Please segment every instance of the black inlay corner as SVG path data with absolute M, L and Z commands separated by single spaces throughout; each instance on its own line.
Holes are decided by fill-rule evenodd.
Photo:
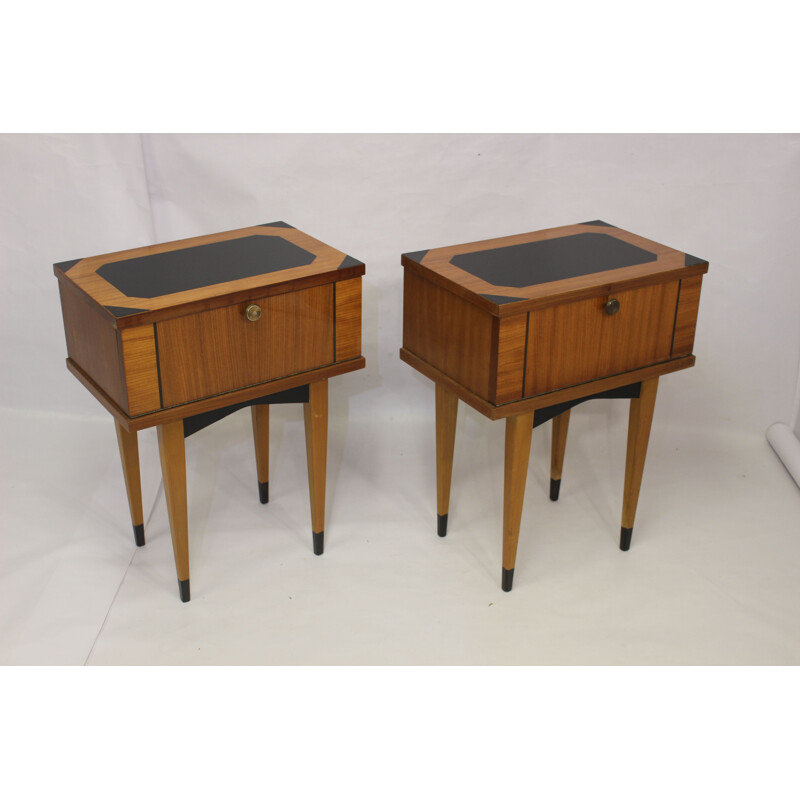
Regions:
M 513 568 L 509 570 L 502 568 L 502 590 L 505 592 L 510 592 L 513 584 L 514 570 Z
M 259 499 L 262 504 L 267 504 L 269 500 L 269 482 L 268 481 L 264 482 L 258 482 L 259 490 Z
M 254 235 L 148 255 L 104 264 L 97 270 L 97 274 L 128 297 L 153 298 L 308 265 L 315 261 L 315 255 L 276 234 L 274 235 Z
M 632 528 L 621 527 L 620 540 L 620 549 L 623 551 L 628 551 L 630 548 L 632 536 Z
M 559 498 L 561 479 L 552 479 L 551 477 L 550 484 L 550 494 L 549 494 L 551 501 L 557 501 Z
M 525 298 L 512 297 L 486 294 L 479 295 L 490 301 L 498 305 L 514 302 L 517 302 Z
M 686 253 L 685 256 L 685 267 L 693 266 L 707 263 L 707 261 Z
M 521 288 L 657 261 L 656 254 L 607 234 L 598 232 L 567 235 L 556 238 L 499 247 L 456 255 L 449 262 L 494 286 Z
M 134 535 L 135 543 L 137 547 L 141 547 L 145 545 L 144 528 L 143 524 L 133 526 Z
M 358 260 L 351 256 L 346 255 L 344 259 L 339 266 L 338 269 L 342 269 L 355 266 L 364 266 L 364 263 Z
M 190 601 L 190 579 L 184 580 L 179 580 L 179 587 L 180 597 L 181 601 L 185 603 Z
M 295 227 L 283 221 L 276 221 L 274 222 L 261 224 L 261 226 L 266 227 L 277 227 L 294 229 Z
M 324 551 L 324 531 L 318 533 L 313 531 L 313 551 L 315 555 L 322 555 Z
M 53 264 L 56 268 L 65 273 L 74 266 L 84 259 L 76 259 Z
M 604 221 L 600 220 L 594 220 L 590 221 L 586 221 L 579 224 L 588 225 L 598 226 L 611 227 L 616 227 Z
M 437 524 L 437 531 L 439 537 L 445 537 L 447 532 L 448 514 L 441 514 L 436 516 L 438 517 Z
M 115 318 L 119 318 L 127 316 L 145 311 L 145 309 L 132 308 L 112 306 L 104 306 Z
M 420 264 L 429 251 L 429 249 L 425 250 L 415 251 L 402 254 L 404 257 L 416 262 Z

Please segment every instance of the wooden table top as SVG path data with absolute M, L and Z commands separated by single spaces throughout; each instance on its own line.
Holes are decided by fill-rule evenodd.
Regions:
M 54 264 L 55 275 L 80 289 L 114 318 L 119 329 L 165 317 L 176 307 L 183 313 L 236 301 L 263 289 L 265 295 L 343 280 L 365 274 L 363 263 L 293 227 L 282 221 Z
M 518 313 L 549 305 L 691 276 L 708 272 L 707 261 L 652 241 L 599 220 L 476 242 L 402 254 L 404 266 L 498 316 Z

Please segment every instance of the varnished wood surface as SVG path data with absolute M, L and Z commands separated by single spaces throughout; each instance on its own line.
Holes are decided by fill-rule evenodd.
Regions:
M 448 514 L 449 506 L 458 404 L 458 397 L 438 382 L 435 386 L 436 465 L 437 487 L 437 512 L 439 516 Z
M 495 361 L 491 371 L 492 382 L 488 398 L 493 404 L 500 404 L 522 399 L 524 386 L 526 344 L 528 321 L 527 313 L 493 319 L 493 339 L 492 350 Z
M 361 356 L 362 278 L 355 278 L 334 284 L 335 308 L 335 343 L 336 349 L 335 360 L 339 361 Z
M 525 396 L 533 396 L 661 362 L 670 358 L 678 288 L 677 281 L 618 293 L 614 297 L 620 302 L 620 310 L 613 317 L 605 313 L 604 306 L 608 298 L 604 296 L 542 309 L 530 314 L 525 385 Z
M 551 463 L 550 476 L 551 480 L 560 480 L 562 476 L 563 466 L 569 425 L 570 415 L 569 409 L 552 419 Z
M 708 262 L 686 266 L 686 254 L 616 227 L 602 227 L 578 224 L 428 250 L 418 259 L 403 255 L 401 261 L 407 269 L 448 290 L 496 316 L 512 315 L 583 298 L 596 297 L 623 290 L 696 276 L 708 271 Z M 451 258 L 461 254 L 557 238 L 582 233 L 600 233 L 611 236 L 655 254 L 657 261 L 525 287 L 507 287 L 489 283 L 450 263 Z M 484 294 L 518 298 L 521 302 L 499 304 L 480 296 Z
M 157 331 L 163 404 L 168 407 L 216 395 L 331 364 L 334 360 L 333 333 L 333 288 L 329 284 L 310 289 L 254 300 L 262 309 L 261 319 L 250 321 L 245 314 L 246 304 L 238 304 L 158 323 Z
M 176 421 L 159 425 L 157 431 L 163 480 L 178 581 L 189 580 L 188 516 L 184 434 L 182 422 Z
M 505 570 L 513 570 L 515 565 L 522 511 L 527 477 L 533 426 L 533 412 L 529 412 L 506 418 L 505 451 L 503 524 L 503 544 L 502 565 Z
M 265 404 L 251 406 L 251 413 L 254 438 L 254 443 L 257 472 L 257 479 L 260 485 L 269 482 L 269 434 L 270 406 Z
M 206 412 L 214 409 L 304 385 L 314 381 L 326 379 L 364 368 L 366 359 L 360 357 L 314 370 L 289 376 L 206 399 L 131 418 L 117 405 L 70 359 L 66 360 L 67 368 L 122 425 L 127 430 L 140 430 L 171 421 L 180 420 L 187 416 Z
M 115 426 L 129 506 L 133 527 L 143 525 L 143 515 L 138 438 L 137 433 L 126 430 L 119 422 L 115 420 Z
M 140 313 L 112 320 L 119 329 L 129 326 L 209 309 L 248 299 L 258 292 L 261 297 L 277 292 L 285 292 L 289 286 L 294 289 L 357 277 L 364 274 L 364 265 L 358 262 L 351 266 L 341 266 L 346 258 L 346 254 L 294 228 L 268 228 L 260 225 L 251 227 L 137 248 L 82 259 L 65 273 L 55 267 L 54 271 L 60 282 L 71 283 L 101 306 L 112 306 L 141 309 Z M 307 265 L 156 297 L 135 297 L 124 294 L 95 272 L 106 263 L 117 262 L 219 242 L 242 238 L 248 236 L 278 236 L 314 254 L 314 261 Z
M 675 324 L 674 336 L 672 348 L 672 357 L 678 357 L 692 353 L 699 306 L 702 280 L 702 276 L 698 277 L 685 279 L 681 281 Z
M 437 383 L 441 383 L 472 407 L 492 420 L 501 419 L 592 394 L 608 390 L 691 367 L 695 364 L 695 357 L 691 355 L 620 374 L 513 402 L 502 405 L 495 405 L 488 402 L 406 349 L 402 347 L 399 354 L 401 359 L 418 371 Z
M 91 375 L 94 381 L 113 402 L 126 412 L 128 407 L 125 379 L 123 372 L 119 334 L 111 324 L 107 314 L 82 294 L 69 285 L 59 284 L 68 356 L 76 364 L 87 374 Z
M 493 317 L 454 295 L 406 270 L 405 276 L 403 305 L 404 311 L 403 342 L 405 349 L 414 353 L 481 397 L 488 398 L 491 381 L 493 325 Z
M 633 528 L 637 507 L 655 404 L 658 385 L 658 376 L 642 382 L 639 398 L 631 399 L 630 404 L 622 519 L 622 528 Z
M 326 470 L 327 458 L 328 400 L 328 384 L 327 379 L 310 384 L 309 389 L 309 402 L 304 404 L 304 415 L 312 528 L 313 533 L 324 533 L 325 519 Z
M 128 403 L 128 413 L 132 416 L 157 410 L 161 407 L 161 401 L 159 385 L 158 362 L 155 338 L 155 329 L 153 324 L 123 329 L 120 333 L 121 346 Z

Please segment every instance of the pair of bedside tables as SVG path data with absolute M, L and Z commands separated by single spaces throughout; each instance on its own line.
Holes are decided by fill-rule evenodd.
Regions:
M 314 553 L 323 553 L 327 441 L 328 379 L 366 366 L 361 351 L 361 280 L 365 264 L 280 221 L 274 223 L 56 264 L 70 370 L 114 417 L 136 544 L 144 545 L 137 431 L 156 425 L 181 601 L 190 599 L 185 453 L 184 438 L 243 407 L 251 407 L 260 502 L 268 502 L 270 404 L 303 402 Z M 708 263 L 599 221 L 491 240 L 405 254 L 404 313 L 402 359 L 435 383 L 438 532 L 446 534 L 458 398 L 492 419 L 506 419 L 502 589 L 511 590 L 533 427 L 552 419 L 551 499 L 558 496 L 571 407 L 594 397 L 630 398 L 631 406 L 620 547 L 629 548 L 659 376 L 694 365 L 692 350 L 702 277 Z

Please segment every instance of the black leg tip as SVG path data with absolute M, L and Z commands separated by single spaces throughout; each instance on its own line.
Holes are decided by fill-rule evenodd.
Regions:
M 620 540 L 620 549 L 623 551 L 627 551 L 630 549 L 632 534 L 632 528 L 621 527 Z
M 438 514 L 438 537 L 445 537 L 447 532 L 448 514 Z
M 324 551 L 324 531 L 318 533 L 313 531 L 313 551 L 315 555 L 322 555 Z
M 133 528 L 136 547 L 140 547 L 144 546 L 145 542 L 144 531 L 144 527 L 143 523 L 138 525 L 134 525 Z
M 550 497 L 551 501 L 557 501 L 559 498 L 561 479 L 550 479 Z
M 184 580 L 179 580 L 179 585 L 180 597 L 181 601 L 185 603 L 190 601 L 190 579 Z
M 268 503 L 269 499 L 269 482 L 258 482 L 259 490 L 259 498 L 261 503 L 264 504 Z
M 513 568 L 509 570 L 504 568 L 502 570 L 502 590 L 506 592 L 510 592 L 513 584 L 514 570 Z

